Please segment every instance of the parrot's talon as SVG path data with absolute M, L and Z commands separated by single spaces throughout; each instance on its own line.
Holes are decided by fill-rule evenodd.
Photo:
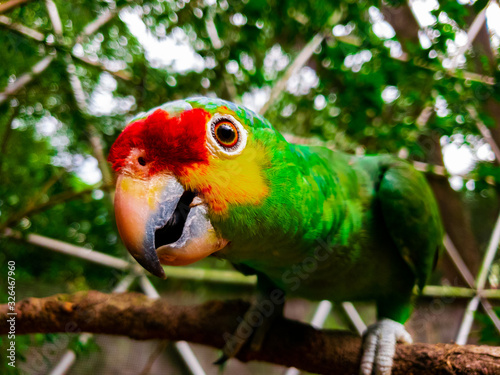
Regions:
M 364 335 L 363 346 L 363 355 L 361 360 L 360 375 L 372 375 L 374 368 L 376 375 L 390 375 L 391 373 L 396 346 L 396 342 L 400 342 L 410 344 L 412 343 L 412 339 L 409 333 L 407 332 L 402 324 L 390 319 L 382 319 L 368 328 Z

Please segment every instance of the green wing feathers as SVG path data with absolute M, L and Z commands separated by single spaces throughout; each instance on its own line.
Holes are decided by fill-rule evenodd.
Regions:
M 382 214 L 389 232 L 402 256 L 413 271 L 417 279 L 417 285 L 422 289 L 426 282 L 428 276 L 432 270 L 435 260 L 442 246 L 443 230 L 435 198 L 427 182 L 422 174 L 414 169 L 410 164 L 402 161 L 396 161 L 389 165 L 380 182 L 378 193 Z

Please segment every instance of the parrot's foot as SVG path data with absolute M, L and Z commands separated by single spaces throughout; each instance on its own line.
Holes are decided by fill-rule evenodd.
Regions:
M 364 335 L 363 350 L 363 355 L 361 361 L 360 375 L 371 375 L 375 365 L 375 374 L 380 375 L 390 375 L 391 373 L 396 346 L 397 342 L 412 344 L 412 339 L 409 333 L 407 332 L 402 324 L 390 319 L 385 318 L 368 327 Z
M 283 301 L 277 301 L 273 299 L 267 299 L 260 297 L 248 310 L 242 318 L 239 318 L 239 324 L 234 334 L 225 333 L 224 338 L 226 342 L 224 347 L 222 356 L 213 364 L 223 365 L 228 359 L 235 357 L 246 343 L 250 343 L 250 351 L 259 351 L 263 343 L 267 333 L 271 327 L 275 319 L 283 314 Z

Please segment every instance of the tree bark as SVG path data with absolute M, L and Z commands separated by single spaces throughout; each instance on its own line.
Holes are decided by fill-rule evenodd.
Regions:
M 224 337 L 233 333 L 238 324 L 237 318 L 243 316 L 250 305 L 245 301 L 211 301 L 197 306 L 172 306 L 165 300 L 152 299 L 137 293 L 107 294 L 93 291 L 71 294 L 61 294 L 44 298 L 30 298 L 16 303 L 15 328 L 17 334 L 40 333 L 72 333 L 87 332 L 103 334 L 123 335 L 140 340 L 155 339 L 184 340 L 220 348 L 225 344 Z M 237 357 L 240 361 L 260 360 L 286 366 L 292 366 L 312 373 L 358 374 L 362 339 L 348 331 L 318 330 L 306 324 L 280 317 L 275 322 L 268 334 L 261 350 L 256 352 L 245 347 Z M 397 346 L 393 374 L 500 374 L 500 347 L 445 344 L 418 344 Z M 9 330 L 9 305 L 0 305 L 0 334 L 7 334 Z

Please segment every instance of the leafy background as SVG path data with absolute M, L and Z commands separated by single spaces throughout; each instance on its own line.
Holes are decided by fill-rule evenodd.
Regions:
M 225 98 L 262 111 L 271 122 L 295 142 L 318 143 L 357 154 L 392 153 L 416 162 L 425 172 L 437 196 L 448 234 L 473 275 L 477 275 L 499 211 L 498 187 L 500 172 L 494 150 L 500 139 L 500 94 L 498 60 L 500 14 L 496 1 L 415 1 L 407 2 L 254 0 L 142 1 L 109 0 L 45 1 L 27 1 L 0 14 L 0 233 L 9 227 L 21 233 L 21 238 L 0 237 L 0 265 L 15 260 L 17 299 L 90 289 L 110 291 L 125 274 L 118 271 L 29 244 L 26 235 L 34 233 L 128 260 L 115 226 L 112 202 L 112 179 L 105 158 L 112 143 L 132 115 L 171 100 L 197 95 Z M 187 373 L 171 343 L 139 343 L 127 339 L 98 336 L 84 343 L 69 335 L 17 336 L 18 367 L 14 373 L 47 374 L 69 346 L 78 356 L 69 373 Z M 468 301 L 460 298 L 423 297 L 408 327 L 418 340 L 432 342 L 454 340 Z M 193 280 L 182 279 L 151 280 L 162 295 L 176 303 L 195 303 L 214 298 L 251 298 L 252 287 Z M 480 310 L 468 341 L 500 344 L 500 337 L 487 315 Z M 467 286 L 445 254 L 431 280 L 434 285 Z M 247 373 L 283 373 L 283 368 L 260 364 L 230 363 L 224 371 Z M 315 304 L 293 299 L 286 308 L 289 316 L 310 321 Z M 193 346 L 207 374 L 220 371 L 210 364 L 218 355 L 208 348 Z M 337 306 L 325 326 L 352 329 L 341 308 Z M 488 288 L 497 289 L 500 281 L 500 262 L 497 255 L 488 277 Z M 488 19 L 473 38 L 467 33 L 477 16 L 488 8 Z M 231 269 L 224 261 L 206 260 L 193 266 L 208 269 Z M 375 318 L 370 304 L 355 304 L 368 323 Z M 106 14 L 115 15 L 90 34 L 87 26 Z M 49 11 L 52 3 L 57 7 L 62 29 L 55 25 Z M 51 62 L 40 74 L 33 73 L 34 65 L 47 58 Z M 0 298 L 7 300 L 6 276 L 1 280 Z M 427 15 L 427 22 L 418 23 L 413 13 Z M 8 344 L 3 337 L 0 345 L 4 354 Z M 304 63 L 295 65 L 302 55 L 308 57 Z M 137 281 L 130 290 L 140 290 Z M 150 360 L 157 348 L 163 349 Z M 6 366 L 3 354 L 0 363 Z

